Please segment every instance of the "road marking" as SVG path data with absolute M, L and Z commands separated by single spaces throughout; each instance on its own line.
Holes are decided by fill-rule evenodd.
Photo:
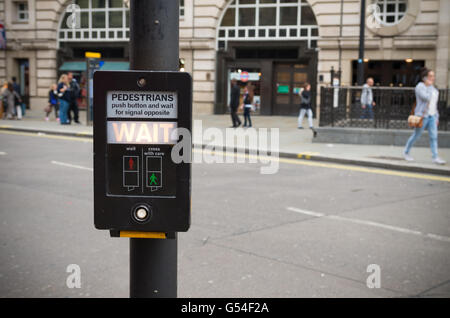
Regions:
M 410 172 L 406 172 L 393 170 L 373 168 L 369 168 L 365 167 L 348 165 L 329 163 L 318 162 L 312 161 L 304 161 L 284 158 L 280 158 L 280 162 L 292 164 L 303 165 L 318 167 L 337 169 L 341 170 L 345 170 L 368 173 L 385 175 L 403 177 L 429 180 L 446 182 L 450 182 L 450 177 Z
M 3 134 L 16 135 L 34 137 L 47 138 L 51 139 L 68 140 L 79 141 L 88 142 L 92 143 L 94 141 L 90 138 L 74 137 L 69 136 L 55 135 L 51 135 L 40 132 L 36 133 L 28 132 L 23 132 L 13 131 L 1 130 L 1 126 L 0 128 L 0 133 Z
M 308 211 L 300 209 L 299 209 L 292 207 L 287 207 L 287 209 L 293 212 L 299 213 L 315 217 L 322 217 L 326 215 L 321 213 L 316 212 Z
M 302 165 L 325 168 L 361 172 L 367 173 L 401 177 L 446 182 L 450 182 L 450 177 L 411 172 L 407 172 L 376 168 L 370 168 L 359 166 L 354 166 L 350 165 L 320 162 L 308 160 L 291 159 L 260 155 L 254 155 L 239 153 L 227 153 L 219 150 L 193 149 L 193 152 L 209 151 L 212 153 L 221 154 L 225 156 L 229 156 L 242 157 L 265 161 L 272 160 L 277 160 L 280 162 L 289 164 Z
M 78 136 L 91 136 L 91 137 L 93 136 L 91 132 L 80 132 L 75 134 Z
M 357 166 L 311 161 L 265 156 L 252 155 L 239 153 L 226 153 L 222 151 L 214 151 L 198 149 L 193 149 L 193 152 L 197 152 L 208 151 L 213 152 L 227 156 L 243 157 L 247 158 L 267 160 L 277 160 L 280 162 L 289 164 L 302 165 L 317 167 L 362 172 L 367 173 L 393 176 L 427 180 L 446 182 L 450 182 L 450 177 L 410 172 L 405 172 L 385 169 L 369 168 Z M 0 133 L 6 134 L 27 136 L 66 140 L 81 141 L 93 143 L 93 139 L 87 138 L 52 135 L 39 135 L 35 133 L 16 132 L 10 131 L 0 130 Z
M 1 152 L 0 150 L 0 155 L 4 156 L 8 154 L 5 152 Z
M 78 165 L 56 161 L 51 161 L 52 164 L 58 165 L 66 167 L 74 168 L 84 170 L 93 171 L 93 168 L 86 167 Z
M 347 222 L 364 225 L 380 228 L 397 232 L 401 233 L 414 235 L 428 238 L 440 241 L 450 242 L 450 237 L 429 233 L 425 233 L 418 231 L 391 225 L 370 221 L 352 218 L 345 217 L 336 215 L 328 215 L 316 212 L 308 211 L 292 207 L 286 207 L 286 209 L 292 212 L 303 214 L 314 217 L 319 218 L 325 218 L 338 221 L 342 221 Z
M 311 159 L 311 156 L 319 155 L 319 153 L 317 152 L 302 152 L 304 153 L 299 153 L 297 154 L 297 158 L 302 159 L 302 158 L 307 159 Z

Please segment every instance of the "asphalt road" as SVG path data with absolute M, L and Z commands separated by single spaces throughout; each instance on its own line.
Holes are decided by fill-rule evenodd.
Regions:
M 324 164 L 317 164 L 306 161 L 283 160 L 276 175 L 260 175 L 260 164 L 194 164 L 193 169 L 193 192 L 192 225 L 190 231 L 179 235 L 179 297 L 450 297 L 450 182 L 422 175 L 402 173 L 390 175 L 388 171 Z M 88 140 L 4 132 L 0 133 L 0 297 L 128 297 L 128 238 L 110 238 L 108 232 L 95 230 L 93 221 L 92 141 Z M 81 288 L 66 287 L 67 267 L 72 263 L 81 267 Z M 373 273 L 366 270 L 370 264 L 376 264 L 380 271 L 380 288 L 368 288 L 366 280 Z

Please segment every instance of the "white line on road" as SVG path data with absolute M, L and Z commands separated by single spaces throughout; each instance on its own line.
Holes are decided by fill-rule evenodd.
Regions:
M 450 237 L 443 236 L 430 233 L 423 233 L 419 231 L 409 229 L 390 225 L 371 221 L 357 219 L 344 217 L 336 215 L 326 215 L 321 213 L 309 211 L 304 210 L 292 207 L 285 208 L 290 211 L 315 217 L 319 218 L 323 217 L 328 219 L 347 222 L 371 226 L 385 229 L 398 232 L 420 236 L 432 239 L 441 241 L 450 242 Z
M 287 207 L 287 209 L 293 212 L 299 213 L 311 216 L 317 217 L 321 217 L 325 216 L 325 214 L 314 212 L 303 210 L 292 207 Z
M 8 154 L 5 152 L 1 152 L 0 150 L 0 155 L 4 155 L 3 156 Z
M 73 168 L 84 170 L 93 171 L 93 168 L 86 167 L 82 166 L 76 165 L 71 164 L 57 161 L 51 161 L 52 164 L 68 167 Z

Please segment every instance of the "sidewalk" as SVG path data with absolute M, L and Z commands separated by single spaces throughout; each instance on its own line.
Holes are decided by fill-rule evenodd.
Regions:
M 415 162 L 406 162 L 402 157 L 403 147 L 391 146 L 328 144 L 312 143 L 313 134 L 310 129 L 297 130 L 297 117 L 269 116 L 252 116 L 253 128 L 279 128 L 280 142 L 280 157 L 293 158 L 359 165 L 397 170 L 428 173 L 443 175 L 450 175 L 450 164 L 439 166 L 431 163 L 431 153 L 429 147 L 414 147 L 410 154 L 415 158 Z M 80 112 L 80 120 L 82 124 L 74 124 L 67 126 L 60 125 L 54 120 L 52 114 L 49 122 L 45 121 L 41 112 L 28 111 L 26 116 L 22 121 L 6 120 L 0 120 L 0 129 L 58 134 L 77 136 L 92 137 L 92 127 L 84 125 L 86 112 Z M 212 127 L 219 128 L 225 137 L 225 129 L 231 127 L 230 115 L 194 115 L 194 120 L 202 120 L 202 130 Z M 450 148 L 443 148 L 439 150 L 441 157 L 448 162 L 450 161 Z M 201 134 L 194 133 L 194 145 L 204 145 L 205 141 L 201 139 Z M 219 141 L 216 146 L 223 146 Z

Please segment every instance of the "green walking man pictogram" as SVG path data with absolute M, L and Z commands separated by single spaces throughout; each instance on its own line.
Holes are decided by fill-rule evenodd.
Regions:
M 152 175 L 150 177 L 150 185 L 154 184 L 156 186 L 158 185 L 157 178 L 155 174 L 153 172 Z

